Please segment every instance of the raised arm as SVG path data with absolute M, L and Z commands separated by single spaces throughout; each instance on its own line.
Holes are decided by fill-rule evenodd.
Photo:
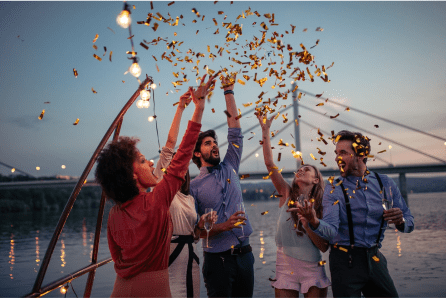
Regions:
M 233 90 L 234 90 L 234 84 L 236 80 L 236 75 L 233 76 L 235 77 L 224 77 L 222 78 L 222 82 L 223 90 L 226 91 L 232 91 L 225 94 L 226 108 L 226 109 L 229 114 L 228 116 L 227 114 L 227 119 L 228 127 L 231 128 L 240 128 L 240 123 L 239 118 L 237 118 L 238 113 Z
M 191 121 L 198 122 L 196 123 L 201 123 L 203 112 L 205 105 L 205 98 L 214 87 L 215 85 L 215 77 L 217 76 L 210 76 L 208 81 L 204 84 L 205 77 L 206 79 L 206 74 L 201 78 L 201 82 L 197 90 L 194 90 L 191 86 L 189 90 L 191 93 L 192 100 L 194 101 L 195 107 L 194 113 L 191 119 Z
M 279 173 L 278 168 L 275 164 L 274 161 L 271 148 L 270 133 L 270 127 L 274 118 L 273 115 L 270 119 L 264 118 L 264 116 L 257 114 L 258 119 L 262 130 L 263 152 L 264 160 L 268 173 L 272 173 L 270 176 L 274 186 L 279 194 L 281 195 L 279 204 L 280 208 L 286 201 L 289 195 L 290 191 L 290 187 L 288 183 L 284 180 L 282 175 Z

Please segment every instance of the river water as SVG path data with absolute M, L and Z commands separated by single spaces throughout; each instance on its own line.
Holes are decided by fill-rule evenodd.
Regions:
M 446 251 L 445 241 L 446 237 L 446 193 L 409 194 L 409 202 L 412 213 L 415 217 L 416 229 L 422 233 L 404 234 L 388 231 L 384 244 L 383 251 L 395 267 L 389 268 L 401 297 L 436 297 L 436 294 L 446 294 L 444 283 L 446 262 L 444 255 Z M 31 292 L 39 268 L 61 213 L 35 212 L 33 213 L 19 213 L 1 214 L 0 255 L 0 297 L 20 297 Z M 53 254 L 43 285 L 50 283 L 89 264 L 91 258 L 97 214 L 96 210 L 78 209 L 74 206 Z M 274 292 L 270 285 L 269 278 L 274 278 L 275 262 L 276 257 L 275 232 L 278 213 L 278 201 L 264 201 L 250 202 L 246 201 L 246 211 L 250 218 L 254 231 L 250 238 L 255 258 L 255 282 L 254 297 L 274 297 Z M 419 262 L 421 271 L 425 271 L 431 265 L 432 271 L 425 275 L 416 271 L 416 264 L 411 265 L 412 272 L 411 276 L 399 278 L 398 267 L 409 262 L 404 260 L 411 251 L 405 240 L 419 244 L 420 236 L 424 237 L 423 242 L 437 241 L 440 247 L 425 253 Z M 112 262 L 97 270 L 91 297 L 109 297 L 112 291 L 115 275 Z M 106 236 L 106 220 L 111 204 L 107 203 L 100 243 L 98 261 L 110 257 Z M 67 293 L 67 297 L 83 297 L 87 274 L 73 281 Z M 429 293 L 410 289 L 411 279 L 418 282 L 423 275 L 431 284 Z M 58 289 L 46 295 L 46 297 L 65 297 Z M 419 256 L 416 252 L 412 252 L 411 259 L 414 264 Z M 202 282 L 200 297 L 206 297 L 206 292 Z M 328 261 L 328 252 L 322 256 Z M 200 249 L 197 256 L 203 257 Z M 329 274 L 328 265 L 326 265 L 327 274 Z M 268 211 L 264 216 L 260 213 Z

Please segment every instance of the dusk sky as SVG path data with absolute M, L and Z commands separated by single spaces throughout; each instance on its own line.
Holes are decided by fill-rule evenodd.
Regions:
M 301 151 L 305 162 L 319 166 L 320 156 L 328 168 L 335 168 L 334 146 L 325 134 L 328 145 L 318 140 L 317 128 L 325 132 L 338 131 L 344 129 L 358 130 L 335 121 L 341 120 L 446 161 L 446 32 L 446 2 L 303 2 L 235 1 L 203 2 L 185 1 L 165 2 L 153 1 L 153 11 L 149 2 L 130 1 L 133 39 L 142 72 L 141 79 L 147 74 L 159 85 L 155 91 L 156 109 L 161 146 L 165 144 L 168 131 L 176 109 L 173 105 L 190 85 L 195 85 L 197 57 L 187 53 L 189 49 L 207 55 L 201 58 L 198 67 L 201 76 L 206 73 L 205 66 L 217 71 L 222 67 L 234 71 L 249 71 L 236 76 L 246 84 L 237 83 L 234 90 L 238 107 L 242 111 L 241 125 L 244 130 L 258 123 L 253 114 L 243 114 L 255 106 L 245 107 L 241 104 L 257 101 L 261 91 L 265 92 L 264 101 L 290 89 L 293 69 L 310 70 L 315 79 L 311 83 L 307 73 L 304 81 L 297 81 L 299 88 L 313 94 L 323 94 L 320 100 L 304 95 L 299 103 L 329 116 L 340 115 L 333 120 L 300 107 L 301 120 L 312 125 L 300 124 Z M 126 52 L 131 50 L 128 30 L 117 26 L 116 18 L 123 8 L 123 2 L 0 2 L 0 161 L 36 176 L 66 175 L 80 176 L 95 149 L 119 111 L 139 86 L 133 75 L 125 74 L 131 63 Z M 158 155 L 155 122 L 148 122 L 148 117 L 154 114 L 152 98 L 148 109 L 138 109 L 134 104 L 125 116 L 121 134 L 141 138 L 138 148 L 150 159 Z M 435 164 L 443 163 L 367 133 L 371 140 L 372 154 L 396 165 Z M 278 166 L 288 172 L 297 169 L 290 147 L 278 146 L 278 140 L 293 144 L 294 126 L 286 128 L 281 115 L 273 124 L 272 130 L 281 133 L 272 140 L 276 161 L 278 153 L 282 153 Z M 218 82 L 214 95 L 206 106 L 202 130 L 210 129 L 226 121 L 224 96 Z M 445 138 L 441 141 L 323 101 L 326 98 Z M 284 44 L 282 66 L 281 52 L 267 41 L 259 48 L 251 50 L 245 45 L 262 36 L 262 21 L 268 26 L 266 39 L 271 39 L 275 31 Z M 288 44 L 297 52 L 302 51 L 301 42 L 314 57 L 314 64 L 306 65 L 294 58 L 291 69 L 286 68 L 289 58 Z M 241 167 L 240 173 L 266 172 L 261 149 L 259 158 L 252 155 Z M 244 137 L 244 155 L 249 155 L 259 144 L 262 130 L 258 127 Z M 136 21 L 145 21 L 149 13 L 158 13 L 167 19 L 183 15 L 177 27 L 152 18 L 150 26 L 138 25 Z M 243 34 L 234 42 L 225 43 L 227 31 L 222 22 L 243 25 Z M 254 69 L 232 62 L 231 58 L 244 62 L 253 62 L 242 54 L 264 57 L 261 68 Z M 287 72 L 284 76 L 286 87 L 280 88 L 275 76 L 268 77 L 271 66 L 280 73 L 280 66 Z M 192 104 L 183 115 L 179 143 L 193 110 Z M 325 82 L 315 74 L 316 68 L 328 67 L 334 63 L 326 72 L 331 82 Z M 183 79 L 181 67 L 190 81 L 175 88 L 171 82 Z M 164 38 L 156 45 L 150 43 L 148 51 L 139 44 L 145 40 L 149 42 L 159 37 Z M 226 140 L 227 126 L 217 131 L 221 143 Z M 269 77 L 262 88 L 253 80 L 256 72 L 258 78 Z M 290 93 L 287 100 L 280 99 L 276 108 L 293 103 Z M 164 51 L 168 55 L 174 50 L 173 63 L 161 58 Z M 173 49 L 167 49 L 166 42 L 185 42 Z M 381 166 L 386 164 L 378 160 L 369 162 L 368 166 Z M 0 166 L 0 174 L 11 175 L 9 168 Z M 274 14 L 276 26 L 271 24 L 265 14 Z M 290 122 L 294 122 L 292 108 L 285 112 Z M 192 58 L 194 63 L 178 62 L 186 56 Z M 213 60 L 209 58 L 208 46 L 217 57 Z M 225 48 L 220 57 L 214 45 Z M 198 173 L 197 166 L 190 165 L 191 174 Z M 41 120 L 37 119 L 44 108 L 46 112 Z M 160 24 L 156 32 L 152 28 L 154 23 Z M 79 72 L 77 79 L 73 74 L 73 67 Z M 317 148 L 328 153 L 322 157 Z M 199 12 L 199 18 L 192 11 L 193 7 Z M 259 12 L 260 17 L 245 12 Z M 103 58 L 99 62 L 92 54 Z M 244 13 L 245 18 L 235 19 Z M 179 73 L 178 79 L 172 73 Z

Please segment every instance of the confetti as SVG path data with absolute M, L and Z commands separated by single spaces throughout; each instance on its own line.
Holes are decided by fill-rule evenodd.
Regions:
M 249 174 L 244 174 L 243 176 L 242 174 L 240 178 L 241 180 L 249 177 L 251 175 Z
M 143 43 L 141 41 L 140 46 L 141 46 L 147 50 L 149 49 L 149 47 Z
M 171 1 L 173 2 L 168 3 L 168 6 L 170 6 L 174 4 L 175 2 L 176 1 Z
M 377 128 L 379 128 L 379 125 L 373 125 Z
M 78 77 L 78 73 L 76 69 L 74 68 L 73 67 L 73 72 L 76 79 Z
M 97 45 L 94 44 L 93 47 L 96 51 L 97 49 Z
M 319 103 L 315 106 L 323 106 L 325 104 L 323 103 Z
M 113 31 L 114 30 L 109 27 L 106 28 L 113 32 L 114 35 L 116 33 Z
M 77 125 L 79 122 L 79 118 L 77 118 L 75 122 L 74 121 L 73 125 Z
M 331 119 L 333 119 L 337 118 L 340 114 L 338 113 L 334 116 L 330 116 Z
M 215 109 L 213 108 L 211 109 L 212 113 L 215 113 Z
M 102 58 L 95 54 L 93 54 L 93 57 L 99 61 L 102 61 Z
M 112 60 L 112 55 L 113 51 L 110 51 L 109 57 L 110 63 Z
M 269 213 L 269 210 L 263 212 L 261 212 L 261 215 L 265 215 Z
M 339 200 L 338 200 L 334 202 L 333 205 L 335 205 L 339 203 Z
M 231 118 L 232 117 L 230 113 L 226 110 L 224 110 L 224 112 L 228 118 Z
M 278 160 L 280 163 L 281 157 L 281 153 L 278 153 Z
M 231 182 L 230 179 L 228 177 L 227 181 L 230 185 Z
M 96 42 L 99 36 L 100 35 L 96 34 L 94 39 L 93 42 L 94 44 Z
M 237 148 L 239 148 L 239 145 L 238 145 L 234 143 L 232 143 L 233 146 Z
M 43 120 L 42 119 L 45 113 L 45 109 L 43 109 L 39 117 L 38 118 L 39 120 Z
M 337 135 L 337 136 L 334 142 L 337 143 L 341 137 L 341 135 Z
M 347 252 L 349 251 L 345 248 L 339 246 L 338 249 L 345 252 Z
M 386 152 L 386 150 L 381 150 L 383 151 L 379 151 L 378 154 Z
M 98 92 L 93 89 L 95 88 L 91 88 L 92 92 L 95 94 Z
M 373 256 L 372 258 L 375 262 L 379 262 L 379 258 L 377 256 Z
M 311 156 L 313 160 L 317 160 L 311 152 L 310 155 Z
M 327 263 L 325 262 L 327 261 L 323 260 L 318 262 L 318 266 L 323 266 Z
M 244 223 L 243 221 L 239 221 L 239 222 L 234 223 L 234 226 L 238 226 Z

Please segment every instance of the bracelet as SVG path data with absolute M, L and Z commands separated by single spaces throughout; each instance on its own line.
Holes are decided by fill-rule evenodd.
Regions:
M 234 95 L 234 91 L 232 90 L 226 90 L 225 92 L 224 90 L 224 95 L 230 94 Z

